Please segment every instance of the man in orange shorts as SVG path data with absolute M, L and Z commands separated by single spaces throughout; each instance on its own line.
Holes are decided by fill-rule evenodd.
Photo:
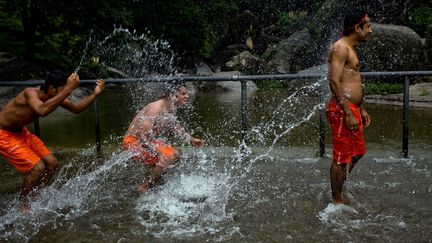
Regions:
M 162 174 L 180 158 L 180 152 L 175 148 L 165 142 L 164 136 L 172 132 L 178 134 L 183 140 L 192 144 L 197 147 L 204 147 L 204 141 L 190 135 L 179 123 L 176 115 L 178 108 L 183 107 L 187 102 L 189 98 L 188 92 L 184 83 L 178 81 L 174 81 L 167 85 L 167 90 L 159 100 L 150 103 L 140 110 L 131 123 L 123 139 L 123 149 L 133 152 L 135 160 L 145 163 L 153 167 L 149 177 L 144 180 L 138 187 L 138 192 L 143 192 L 152 187 L 157 180 L 161 178 Z
M 29 210 L 28 201 L 30 193 L 35 193 L 40 186 L 45 185 L 50 181 L 58 164 L 57 159 L 39 138 L 31 133 L 25 127 L 41 116 L 43 117 L 53 112 L 59 105 L 75 113 L 79 113 L 89 106 L 104 89 L 104 80 L 96 80 L 96 87 L 93 94 L 86 97 L 78 103 L 74 103 L 66 98 L 79 86 L 79 78 L 77 74 L 73 72 L 69 77 L 66 73 L 56 70 L 49 74 L 43 85 L 39 88 L 28 87 L 23 90 L 12 100 L 6 104 L 0 112 L 0 154 L 7 158 L 11 164 L 20 172 L 24 174 L 24 180 L 20 197 L 22 211 Z
M 367 127 L 370 123 L 370 117 L 362 105 L 364 97 L 363 87 L 364 87 L 360 74 L 360 64 L 355 49 L 360 42 L 364 42 L 368 40 L 372 30 L 369 16 L 366 12 L 358 10 L 348 14 L 345 18 L 343 36 L 331 46 L 328 59 L 330 88 L 333 96 L 330 101 L 327 107 L 326 114 L 328 120 L 332 128 L 333 138 L 333 159 L 330 172 L 332 195 L 334 204 L 346 203 L 342 195 L 344 181 L 346 180 L 347 174 L 351 172 L 355 164 L 365 153 L 365 148 L 363 136 L 363 124 Z

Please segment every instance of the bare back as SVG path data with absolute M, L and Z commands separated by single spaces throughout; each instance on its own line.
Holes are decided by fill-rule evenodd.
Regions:
M 127 133 L 131 135 L 138 136 L 142 139 L 147 140 L 152 140 L 161 135 L 163 132 L 171 127 L 174 127 L 176 123 L 176 118 L 174 113 L 169 111 L 163 99 L 161 99 L 150 103 L 143 108 L 138 113 L 134 118 L 128 128 Z
M 363 85 L 360 74 L 360 64 L 356 53 L 354 49 L 346 43 L 344 39 L 340 39 L 332 45 L 328 58 L 330 87 L 334 97 L 340 100 L 340 97 L 344 97 L 351 103 L 358 105 L 362 103 L 364 95 L 363 90 Z
M 20 131 L 23 127 L 31 123 L 40 116 L 40 115 L 35 112 L 31 107 L 29 103 L 29 99 L 27 98 L 28 94 L 37 95 L 39 88 L 26 88 L 17 95 L 16 97 L 6 104 L 0 112 L 0 129 L 16 132 Z

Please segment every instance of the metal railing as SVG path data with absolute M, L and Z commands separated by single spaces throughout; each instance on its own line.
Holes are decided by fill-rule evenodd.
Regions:
M 296 74 L 266 75 L 244 75 L 222 76 L 176 76 L 150 77 L 127 79 L 105 79 L 106 84 L 124 84 L 133 82 L 137 83 L 154 82 L 165 82 L 175 80 L 189 81 L 193 82 L 200 81 L 214 82 L 221 81 L 234 81 L 241 82 L 241 109 L 242 139 L 247 145 L 248 123 L 247 94 L 246 81 L 292 80 L 304 80 L 325 78 L 328 74 L 324 73 L 298 73 Z M 361 77 L 388 78 L 404 78 L 403 109 L 403 115 L 402 153 L 404 158 L 408 158 L 409 126 L 409 84 L 411 79 L 422 77 L 432 77 L 432 71 L 397 71 L 393 72 L 362 72 Z M 101 149 L 101 138 L 98 100 L 96 99 L 93 105 L 95 114 L 95 129 L 96 147 L 99 152 Z M 325 119 L 324 110 L 320 110 L 319 132 L 320 136 L 319 140 L 320 156 L 323 156 L 325 152 Z M 45 81 L 41 80 L 29 80 L 27 81 L 1 81 L 0 86 L 35 86 L 40 85 Z M 40 136 L 39 122 L 37 119 L 34 123 L 36 135 Z M 94 80 L 81 80 L 80 84 L 84 85 L 89 84 L 94 84 Z

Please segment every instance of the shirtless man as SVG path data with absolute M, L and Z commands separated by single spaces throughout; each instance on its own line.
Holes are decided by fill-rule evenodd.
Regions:
M 328 60 L 329 70 L 329 77 L 330 87 L 333 95 L 326 109 L 326 116 L 332 128 L 333 138 L 333 159 L 330 170 L 330 175 L 332 194 L 334 204 L 341 204 L 345 202 L 342 195 L 343 185 L 348 173 L 351 172 L 355 164 L 365 153 L 365 147 L 363 135 L 363 125 L 368 126 L 370 123 L 370 117 L 362 105 L 364 97 L 363 90 L 364 86 L 360 76 L 360 64 L 355 49 L 359 42 L 364 42 L 368 40 L 371 32 L 372 32 L 370 19 L 367 13 L 362 11 L 358 11 L 345 16 L 343 36 L 331 46 Z
M 24 175 L 24 180 L 20 196 L 21 206 L 20 210 L 25 211 L 29 210 L 28 202 L 30 193 L 34 195 L 39 187 L 47 184 L 52 177 L 58 164 L 58 162 L 56 158 L 40 139 L 29 131 L 26 126 L 39 117 L 44 117 L 51 113 L 59 106 L 61 106 L 74 113 L 79 113 L 89 106 L 104 89 L 104 80 L 96 80 L 96 86 L 94 93 L 75 104 L 66 98 L 79 86 L 79 78 L 77 74 L 73 72 L 69 77 L 66 73 L 56 70 L 49 74 L 43 85 L 39 88 L 30 87 L 23 90 L 12 100 L 4 106 L 0 113 L 0 154 L 7 158 L 11 164 Z
M 123 149 L 131 151 L 135 154 L 134 159 L 147 164 L 153 167 L 149 176 L 139 185 L 138 190 L 141 193 L 154 186 L 155 181 L 161 178 L 162 174 L 180 158 L 180 152 L 176 149 L 161 139 L 170 132 L 174 132 L 182 137 L 183 140 L 189 142 L 195 146 L 200 147 L 204 146 L 204 141 L 192 136 L 178 123 L 176 114 L 178 109 L 186 104 L 189 98 L 186 86 L 182 83 L 176 81 L 167 86 L 167 92 L 158 100 L 150 103 L 140 110 L 131 123 L 123 140 Z

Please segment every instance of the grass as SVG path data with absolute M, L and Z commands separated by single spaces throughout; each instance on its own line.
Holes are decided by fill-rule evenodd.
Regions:
M 365 94 L 368 95 L 374 95 L 381 94 L 379 95 L 388 94 L 394 94 L 403 93 L 403 84 L 395 83 L 366 83 L 365 86 Z

